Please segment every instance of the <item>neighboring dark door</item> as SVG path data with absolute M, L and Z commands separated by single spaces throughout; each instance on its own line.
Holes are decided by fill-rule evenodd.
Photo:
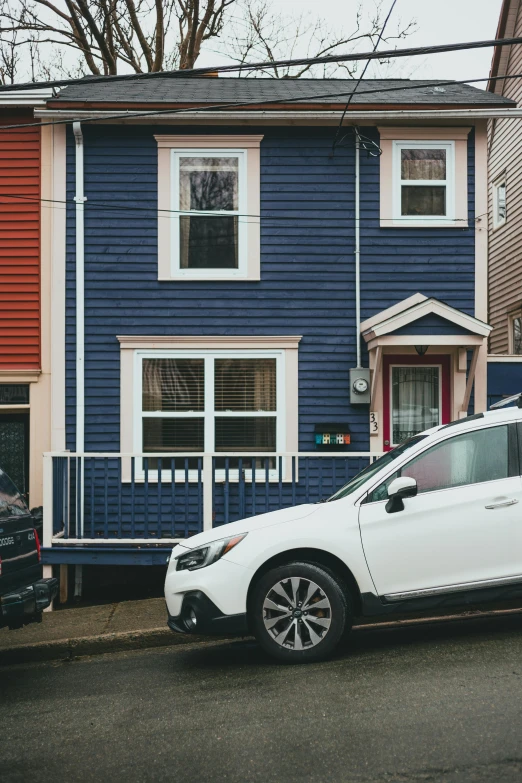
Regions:
M 7 473 L 22 494 L 28 493 L 29 489 L 29 413 L 0 413 L 0 468 Z

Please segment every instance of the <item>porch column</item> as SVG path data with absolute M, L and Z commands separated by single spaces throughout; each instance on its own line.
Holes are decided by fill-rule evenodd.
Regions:
M 378 423 L 378 433 L 371 435 L 372 429 L 370 427 L 370 452 L 382 452 L 383 448 L 383 437 L 382 433 L 383 421 L 382 379 L 382 347 L 378 346 L 369 350 L 369 364 L 371 372 L 371 395 L 370 412 L 377 413 Z
M 479 413 L 487 410 L 487 339 L 485 339 L 478 349 L 478 353 L 475 374 L 474 397 L 474 412 Z

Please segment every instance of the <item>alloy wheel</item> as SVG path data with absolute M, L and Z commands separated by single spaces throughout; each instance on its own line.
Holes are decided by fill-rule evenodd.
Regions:
M 285 648 L 293 650 L 302 650 L 314 647 L 322 641 L 330 628 L 332 617 L 331 604 L 324 590 L 312 580 L 300 577 L 289 577 L 278 582 L 268 591 L 263 603 L 263 620 L 265 628 L 276 643 Z

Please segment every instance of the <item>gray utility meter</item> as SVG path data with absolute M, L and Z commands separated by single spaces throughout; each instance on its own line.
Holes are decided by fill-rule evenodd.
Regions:
M 370 368 L 350 368 L 350 402 L 352 405 L 365 404 L 370 404 L 371 399 L 370 374 Z

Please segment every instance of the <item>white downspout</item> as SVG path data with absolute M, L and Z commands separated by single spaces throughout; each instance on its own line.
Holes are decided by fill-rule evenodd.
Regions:
M 84 194 L 84 142 L 80 122 L 73 122 L 73 132 L 75 139 L 75 176 L 76 186 L 75 190 L 76 218 L 75 232 L 76 236 L 76 385 L 76 453 L 84 453 L 85 411 L 84 357 L 85 351 L 84 324 L 85 305 L 84 300 L 84 204 L 86 200 Z M 81 475 L 80 483 L 80 517 L 78 521 L 79 533 L 83 538 L 84 492 L 84 459 L 80 457 L 77 461 L 77 476 Z M 75 568 L 75 584 L 74 593 L 75 597 L 80 597 L 82 593 L 82 566 L 78 565 Z
M 354 252 L 355 256 L 355 289 L 356 311 L 356 354 L 357 358 L 356 367 L 361 368 L 360 320 L 360 147 L 359 136 L 355 132 L 355 248 Z
M 73 129 L 76 150 L 75 161 L 75 169 L 76 189 L 75 193 L 76 213 L 76 362 L 76 452 L 82 453 L 84 449 L 84 204 L 85 200 L 84 193 L 84 155 L 83 136 L 80 122 L 73 122 Z

